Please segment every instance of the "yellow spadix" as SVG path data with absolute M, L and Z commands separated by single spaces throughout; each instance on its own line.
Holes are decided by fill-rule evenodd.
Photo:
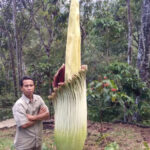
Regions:
M 69 21 L 67 38 L 66 53 L 65 68 L 66 66 L 65 73 L 65 80 L 71 79 L 73 75 L 78 73 L 81 68 L 81 41 L 80 28 L 79 11 L 79 0 L 72 0 L 71 3 L 70 10 Z
M 79 20 L 79 1 L 77 0 L 73 0 L 71 1 L 70 12 L 68 29 L 67 40 L 66 50 L 65 67 L 65 81 L 64 85 L 60 86 L 59 87 L 55 89 L 55 91 L 50 97 L 53 101 L 55 113 L 55 133 L 54 131 L 56 146 L 57 150 L 82 150 L 83 148 L 87 133 L 87 114 L 86 91 L 86 68 L 82 69 L 81 68 L 81 54 L 80 50 L 81 44 L 80 27 Z

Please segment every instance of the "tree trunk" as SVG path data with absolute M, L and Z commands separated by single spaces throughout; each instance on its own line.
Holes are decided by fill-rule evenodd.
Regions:
M 20 53 L 20 48 L 19 50 L 20 46 L 19 45 L 18 34 L 16 22 L 16 13 L 17 15 L 16 8 L 16 0 L 12 0 L 13 12 L 12 11 L 13 15 L 13 23 L 14 35 L 15 43 L 16 57 L 17 71 L 17 77 L 20 82 L 21 77 L 21 73 L 20 75 L 22 69 L 20 70 L 21 67 L 20 64 L 21 66 L 20 62 L 21 58 Z M 19 86 L 18 84 L 18 88 L 19 90 Z
M 4 25 L 5 29 L 0 28 L 0 31 L 6 34 L 8 38 L 8 45 L 9 55 L 11 63 L 12 73 L 13 79 L 14 89 L 14 93 L 17 98 L 18 98 L 18 85 L 17 87 L 18 84 L 16 76 L 17 76 L 16 73 L 15 58 L 14 51 L 14 47 L 13 42 L 15 41 L 11 40 L 14 38 L 11 38 L 11 36 L 8 30 L 4 30 L 7 29 L 5 19 L 4 21 Z
M 140 35 L 138 51 L 137 62 L 137 67 L 138 67 L 141 79 L 146 82 L 147 82 L 149 86 L 150 84 L 150 83 L 148 83 L 148 81 L 150 77 L 149 67 L 150 59 L 150 0 L 144 0 L 143 3 L 142 11 L 141 22 L 141 31 Z
M 19 43 L 19 71 L 20 75 L 19 73 L 20 79 L 21 79 L 23 75 L 23 71 L 22 62 L 22 44 L 23 46 L 22 41 L 20 38 L 21 41 Z
M 130 0 L 126 0 L 127 4 L 127 9 L 128 23 L 128 49 L 127 60 L 128 64 L 131 64 L 132 60 L 132 28 L 131 15 Z
M 18 97 L 18 91 L 17 84 L 16 73 L 15 64 L 14 59 L 15 61 L 14 56 L 14 52 L 13 51 L 14 49 L 11 43 L 10 36 L 8 39 L 8 43 L 10 55 L 12 69 L 13 77 L 14 88 L 15 96 Z

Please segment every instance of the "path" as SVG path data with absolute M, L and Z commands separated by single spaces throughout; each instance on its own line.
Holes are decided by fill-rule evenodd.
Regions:
M 1 121 L 0 124 L 0 129 L 7 128 L 9 128 L 15 126 L 16 124 L 14 120 L 15 119 L 8 119 L 4 121 Z

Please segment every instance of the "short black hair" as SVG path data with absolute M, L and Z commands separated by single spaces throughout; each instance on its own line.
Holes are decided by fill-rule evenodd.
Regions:
M 28 76 L 26 76 L 22 77 L 22 79 L 20 80 L 20 84 L 21 88 L 23 85 L 23 81 L 26 80 L 32 80 L 34 82 L 33 78 Z

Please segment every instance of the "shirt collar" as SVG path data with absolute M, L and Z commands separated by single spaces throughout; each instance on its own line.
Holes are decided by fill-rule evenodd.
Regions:
M 24 99 L 27 104 L 29 104 L 31 102 L 29 98 L 27 98 L 23 93 L 22 96 L 23 100 Z M 36 101 L 35 96 L 33 93 L 33 102 L 35 102 Z

